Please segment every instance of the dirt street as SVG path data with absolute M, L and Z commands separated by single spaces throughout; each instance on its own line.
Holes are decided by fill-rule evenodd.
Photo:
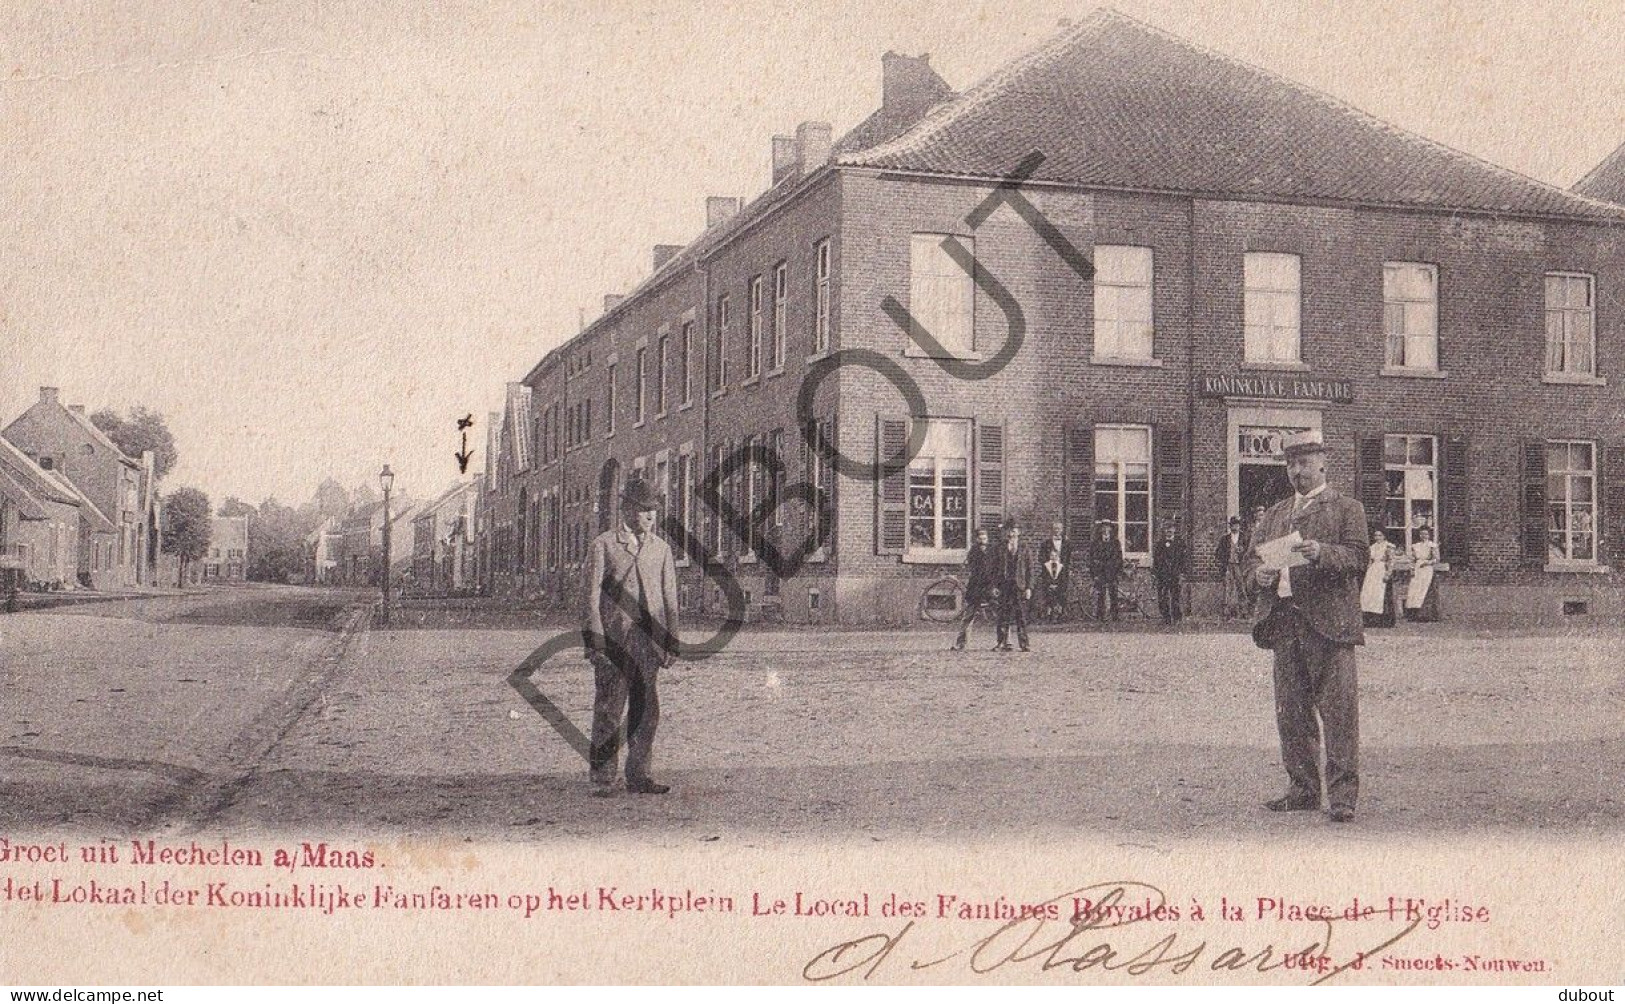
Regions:
M 948 651 L 948 632 L 748 630 L 719 656 L 679 664 L 664 675 L 656 776 L 675 786 L 672 795 L 588 798 L 584 762 L 505 681 L 509 672 L 555 628 L 337 627 L 345 602 L 332 594 L 245 590 L 209 606 L 131 604 L 17 615 L 0 621 L 0 669 L 6 684 L 0 824 L 124 829 L 157 826 L 448 836 L 520 841 L 565 838 L 768 841 L 806 836 L 1048 839 L 1086 832 L 1143 844 L 1174 837 L 1361 841 L 1408 834 L 1519 832 L 1616 834 L 1625 828 L 1625 677 L 1617 657 L 1621 633 L 1476 632 L 1436 624 L 1377 632 L 1360 655 L 1364 790 L 1358 822 L 1335 829 L 1317 814 L 1271 815 L 1258 805 L 1280 789 L 1268 657 L 1237 630 L 1036 632 L 1032 654 Z M 535 684 L 584 731 L 590 715 L 591 673 L 574 653 L 538 670 Z

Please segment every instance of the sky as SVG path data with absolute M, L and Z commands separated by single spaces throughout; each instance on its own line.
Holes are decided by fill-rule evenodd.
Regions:
M 626 291 L 648 275 L 653 244 L 688 242 L 702 229 L 706 195 L 757 195 L 770 180 L 770 137 L 806 120 L 831 121 L 838 136 L 878 106 L 882 52 L 930 53 L 933 67 L 961 91 L 1095 7 L 1089 3 L 764 2 L 368 3 L 18 0 L 0 10 L 0 423 L 27 407 L 45 384 L 91 409 L 145 405 L 163 412 L 176 436 L 181 461 L 163 487 L 196 486 L 218 499 L 305 501 L 324 478 L 372 485 L 385 462 L 410 494 L 432 495 L 456 479 L 457 418 L 473 413 L 474 470 L 481 468 L 486 412 L 501 407 L 503 387 L 600 312 L 604 294 Z M 1200 2 L 1118 0 L 1121 12 L 1324 91 L 1400 126 L 1565 188 L 1625 140 L 1625 8 L 1617 3 Z

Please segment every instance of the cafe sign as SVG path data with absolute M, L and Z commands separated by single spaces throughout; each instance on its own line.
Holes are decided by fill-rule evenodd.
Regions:
M 1200 378 L 1199 392 L 1202 397 L 1217 398 L 1235 397 L 1351 403 L 1354 398 L 1352 381 L 1319 379 L 1287 375 L 1211 375 Z

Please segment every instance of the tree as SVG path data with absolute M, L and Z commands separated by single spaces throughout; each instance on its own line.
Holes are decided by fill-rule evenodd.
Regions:
M 273 498 L 267 498 L 259 507 L 250 532 L 248 575 L 251 580 L 285 583 L 294 575 L 303 572 L 305 565 L 305 538 L 316 526 L 316 513 L 304 512 L 281 504 Z
M 207 495 L 198 489 L 186 487 L 176 490 L 166 497 L 164 503 L 164 525 L 162 535 L 162 551 L 179 556 L 180 563 L 180 582 L 185 583 L 189 564 L 202 558 L 207 554 L 212 528 L 211 506 Z
M 228 496 L 221 504 L 216 513 L 221 517 L 230 517 L 251 516 L 256 513 L 255 507 L 242 501 L 234 496 Z
M 89 416 L 91 422 L 104 432 L 128 457 L 139 460 L 144 451 L 151 450 L 154 454 L 154 475 L 159 481 L 173 469 L 178 459 L 174 438 L 161 413 L 139 405 L 132 408 L 127 419 L 114 410 L 105 408 L 95 412 Z
M 343 518 L 350 506 L 350 496 L 334 478 L 327 478 L 319 486 L 312 501 L 315 511 L 320 519 L 333 518 Z

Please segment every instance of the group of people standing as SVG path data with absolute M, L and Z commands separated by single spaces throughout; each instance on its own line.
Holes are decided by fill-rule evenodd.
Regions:
M 1415 530 L 1416 540 L 1406 549 L 1392 543 L 1383 528 L 1373 527 L 1369 550 L 1369 562 L 1364 576 L 1360 597 L 1364 624 L 1369 627 L 1393 627 L 1396 621 L 1393 582 L 1396 577 L 1408 573 L 1402 601 L 1405 620 L 1428 623 L 1440 620 L 1439 588 L 1436 574 L 1440 561 L 1439 548 L 1429 527 L 1423 526 Z
M 1121 600 L 1118 587 L 1127 563 L 1114 523 L 1102 520 L 1090 541 L 1080 549 L 1065 533 L 1062 522 L 1051 523 L 1051 535 L 1040 542 L 1035 555 L 1023 545 L 1021 527 L 1013 520 L 1005 520 L 999 542 L 993 545 L 988 528 L 977 529 L 976 542 L 968 553 L 960 631 L 952 647 L 956 652 L 965 648 L 972 623 L 990 615 L 997 625 L 995 650 L 1012 651 L 1009 641 L 1012 627 L 1021 651 L 1031 650 L 1027 630 L 1028 615 L 1050 622 L 1068 618 L 1071 579 L 1080 554 L 1093 591 L 1095 620 L 1118 620 Z M 1174 528 L 1169 526 L 1152 550 L 1152 575 L 1157 587 L 1159 609 L 1163 622 L 1171 625 L 1183 619 L 1182 578 L 1189 566 L 1189 550 Z

